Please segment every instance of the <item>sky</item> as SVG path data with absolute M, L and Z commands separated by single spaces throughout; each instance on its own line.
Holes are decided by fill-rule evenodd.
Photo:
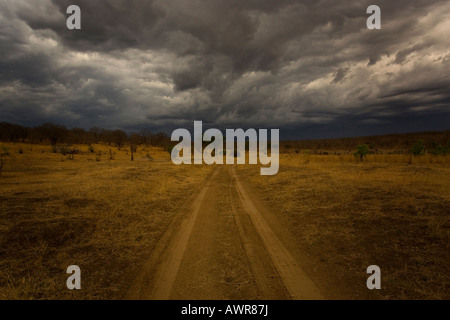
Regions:
M 204 127 L 225 128 L 278 128 L 282 139 L 314 139 L 450 129 L 450 4 L 449 0 L 344 1 L 326 0 L 17 0 L 0 0 L 0 120 L 32 127 L 47 122 L 88 129 L 94 126 L 131 132 L 145 128 L 170 133 L 177 128 L 192 130 L 194 120 L 203 121 Z M 381 30 L 368 30 L 366 8 L 373 3 L 381 7 Z M 68 30 L 66 9 L 71 5 L 78 5 L 81 10 L 81 30 Z

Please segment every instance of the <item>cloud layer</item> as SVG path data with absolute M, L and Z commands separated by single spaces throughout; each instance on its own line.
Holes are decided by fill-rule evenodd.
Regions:
M 48 121 L 87 128 L 94 126 L 132 130 L 144 127 L 168 131 L 181 126 L 191 126 L 196 119 L 215 127 L 257 127 L 280 128 L 282 137 L 302 138 L 358 135 L 393 132 L 450 129 L 450 37 L 450 4 L 446 1 L 377 1 L 382 11 L 382 30 L 367 30 L 366 25 L 368 1 L 256 0 L 110 0 L 106 1 L 74 0 L 0 0 L 0 120 L 33 126 Z M 67 30 L 66 25 L 66 8 L 73 4 L 80 6 L 82 13 L 82 30 Z

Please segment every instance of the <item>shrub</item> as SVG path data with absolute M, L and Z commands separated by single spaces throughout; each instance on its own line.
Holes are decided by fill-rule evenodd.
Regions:
M 9 149 L 11 148 L 5 147 L 3 144 L 2 147 L 3 155 L 9 155 Z
M 70 148 L 68 146 L 62 145 L 64 146 L 60 146 L 59 149 L 59 153 L 63 154 L 61 155 L 66 155 L 70 152 Z
M 424 141 L 422 140 L 418 140 L 413 144 L 411 149 L 411 153 L 416 156 L 423 155 L 425 154 L 425 148 Z
M 90 153 L 94 153 L 95 151 L 93 146 L 91 145 L 88 146 L 88 150 Z
M 171 156 L 172 152 L 172 151 L 174 147 L 174 145 L 167 145 L 166 148 L 167 151 Z
M 360 161 L 363 161 L 366 156 L 369 152 L 369 146 L 365 144 L 361 144 L 363 145 L 358 145 L 357 148 L 356 152 L 354 154 L 355 157 L 359 158 Z
M 450 153 L 450 141 L 447 145 L 447 146 L 440 145 L 436 145 L 436 144 L 432 147 L 434 147 L 430 153 L 434 154 L 435 155 L 446 155 Z

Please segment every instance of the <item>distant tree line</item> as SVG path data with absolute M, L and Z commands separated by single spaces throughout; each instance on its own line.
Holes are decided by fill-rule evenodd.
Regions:
M 35 127 L 25 127 L 20 125 L 4 122 L 0 122 L 0 141 L 7 142 L 49 143 L 53 146 L 57 144 L 96 144 L 101 143 L 121 147 L 127 144 L 136 145 L 144 145 L 162 147 L 166 147 L 171 144 L 170 138 L 167 134 L 162 132 L 154 134 L 149 130 L 145 129 L 135 133 L 128 134 L 122 130 L 110 130 L 97 127 L 93 127 L 88 130 L 81 128 L 75 128 L 69 129 L 62 125 L 52 123 L 48 123 Z
M 281 152 L 288 152 L 304 150 L 310 150 L 308 151 L 315 154 L 325 151 L 335 151 L 337 152 L 346 151 L 350 153 L 354 152 L 356 146 L 367 145 L 369 153 L 386 152 L 411 154 L 418 155 L 427 153 L 436 154 L 450 154 L 450 131 L 437 131 L 435 132 L 424 132 L 400 134 L 395 134 L 375 136 L 345 138 L 313 140 L 282 141 L 280 144 Z M 358 157 L 362 154 L 364 150 L 359 150 Z

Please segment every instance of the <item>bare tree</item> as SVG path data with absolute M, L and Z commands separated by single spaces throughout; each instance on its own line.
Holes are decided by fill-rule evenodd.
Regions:
M 84 144 L 88 143 L 88 135 L 85 129 L 81 128 L 72 128 L 69 132 L 68 141 L 73 144 Z
M 134 154 L 137 150 L 137 145 L 131 144 L 130 144 L 131 160 L 132 161 L 134 161 Z
M 170 137 L 165 133 L 164 132 L 160 132 L 155 135 L 152 135 L 152 143 L 150 143 L 154 146 L 164 147 L 168 145 L 171 141 Z
M 137 152 L 138 144 L 139 146 L 142 142 L 142 136 L 138 134 L 134 133 L 130 135 L 130 140 L 129 138 L 130 143 L 131 161 L 134 161 L 134 153 Z
M 54 146 L 59 142 L 63 142 L 68 133 L 68 131 L 65 126 L 53 124 L 54 123 L 46 123 L 41 126 L 36 128 L 40 133 L 43 137 L 49 140 L 52 146 Z
M 122 147 L 125 142 L 126 142 L 128 138 L 126 133 L 122 130 L 115 130 L 113 131 L 112 132 L 112 137 L 114 142 L 118 147 Z
M 4 122 L 0 122 L 0 140 L 5 141 L 15 142 L 20 141 L 25 142 L 25 141 L 28 136 L 28 128 L 20 126 L 21 125 L 12 124 Z
M 148 129 L 144 129 L 139 132 L 139 133 L 142 138 L 142 143 L 146 145 L 147 146 L 151 144 L 152 134 L 151 130 Z
M 98 144 L 103 137 L 105 130 L 101 128 L 97 127 L 92 127 L 89 131 L 89 133 L 93 141 L 93 142 Z

